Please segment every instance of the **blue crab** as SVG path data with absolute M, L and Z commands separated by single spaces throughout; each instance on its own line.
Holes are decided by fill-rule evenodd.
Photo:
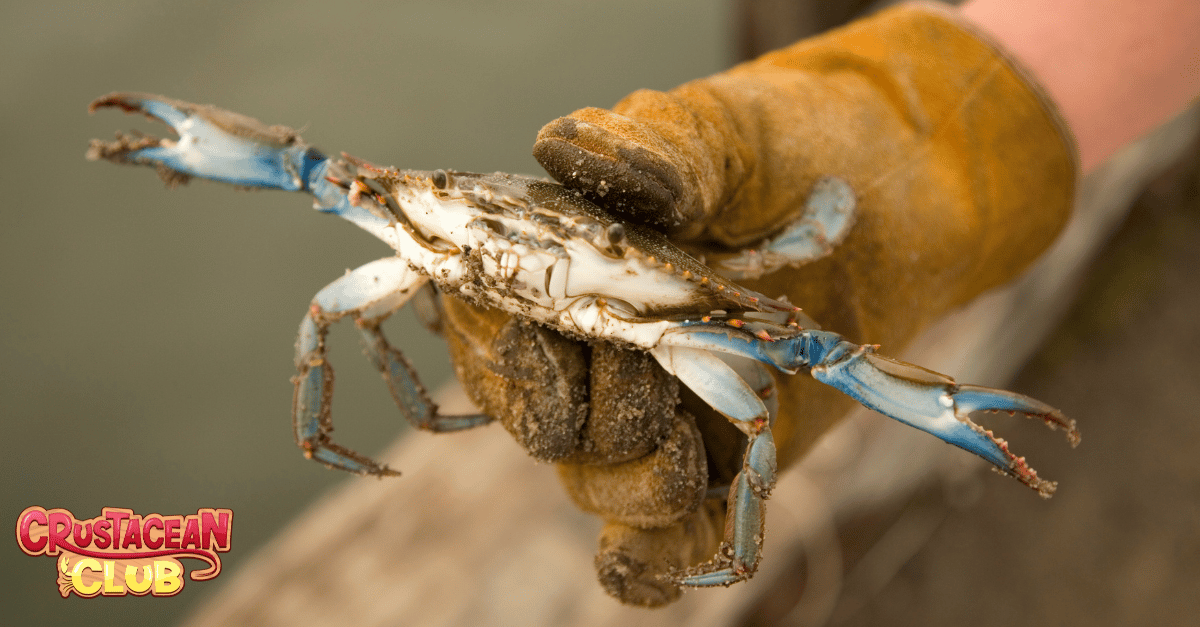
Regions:
M 92 142 L 88 158 L 154 166 L 170 186 L 197 176 L 244 187 L 306 192 L 315 198 L 315 209 L 342 217 L 389 244 L 397 253 L 353 269 L 318 292 L 301 324 L 296 345 L 293 412 L 295 436 L 305 455 L 326 465 L 361 474 L 384 476 L 399 473 L 331 441 L 332 369 L 327 360 L 325 338 L 331 323 L 350 316 L 366 340 L 368 355 L 383 374 L 403 414 L 417 427 L 438 432 L 458 431 L 490 422 L 488 415 L 441 415 L 427 396 L 410 365 L 380 332 L 380 323 L 411 300 L 429 282 L 445 293 L 502 310 L 577 338 L 610 341 L 645 351 L 746 435 L 748 442 L 741 468 L 729 489 L 726 535 L 717 556 L 698 567 L 673 575 L 681 586 L 726 585 L 751 576 L 759 563 L 766 501 L 777 479 L 767 367 L 789 374 L 805 372 L 872 409 L 978 455 L 1046 497 L 1057 485 L 1041 478 L 999 438 L 969 420 L 971 411 L 1020 412 L 1065 430 L 1072 445 L 1079 441 L 1074 422 L 1040 401 L 1007 391 L 956 383 L 950 377 L 876 354 L 873 346 L 856 344 L 818 326 L 793 305 L 736 285 L 728 277 L 747 278 L 824 255 L 852 226 L 854 196 L 845 183 L 828 178 L 813 188 L 804 217 L 758 249 L 710 259 L 720 273 L 681 251 L 656 230 L 618 220 L 576 193 L 546 180 L 520 175 L 386 169 L 346 156 L 334 160 L 304 143 L 296 132 L 214 107 L 143 94 L 114 93 L 92 102 L 90 109 L 117 107 L 167 123 L 180 136 L 175 140 L 119 133 L 115 142 Z

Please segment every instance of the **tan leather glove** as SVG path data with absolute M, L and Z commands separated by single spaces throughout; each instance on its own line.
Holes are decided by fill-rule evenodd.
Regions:
M 904 5 L 668 92 L 637 91 L 609 110 L 587 108 L 550 123 L 539 134 L 533 153 L 553 177 L 628 219 L 659 226 L 696 255 L 756 244 L 797 218 L 817 178 L 833 175 L 849 182 L 857 198 L 856 221 L 845 241 L 823 259 L 741 284 L 772 297 L 785 295 L 820 324 L 856 342 L 881 344 L 892 354 L 937 317 L 1019 274 L 1053 241 L 1071 213 L 1077 169 L 1072 141 L 1055 109 L 1025 74 L 953 11 L 936 4 Z M 476 402 L 503 422 L 535 456 L 562 461 L 560 475 L 577 504 L 608 519 L 596 562 L 608 591 L 630 603 L 656 606 L 679 595 L 659 574 L 711 558 L 721 533 L 722 508 L 704 500 L 704 485 L 727 483 L 739 465 L 742 449 L 735 431 L 684 398 L 688 411 L 676 411 L 677 386 L 644 354 L 568 341 L 554 333 L 449 299 L 446 326 L 458 372 Z M 805 376 L 776 375 L 781 410 L 774 428 L 781 467 L 795 461 L 850 407 L 853 401 Z

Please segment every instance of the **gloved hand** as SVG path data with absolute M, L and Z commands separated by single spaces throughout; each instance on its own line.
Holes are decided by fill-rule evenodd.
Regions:
M 772 298 L 784 295 L 822 325 L 856 342 L 883 344 L 892 355 L 935 318 L 1021 273 L 1057 237 L 1072 207 L 1077 168 L 1071 139 L 1053 105 L 1021 70 L 948 7 L 921 4 L 901 6 L 665 93 L 638 90 L 609 110 L 588 108 L 551 122 L 539 133 L 533 153 L 552 176 L 626 219 L 660 227 L 687 249 L 698 255 L 753 245 L 797 219 L 817 178 L 831 175 L 849 182 L 857 198 L 855 222 L 845 241 L 821 260 L 741 283 Z M 495 312 L 446 299 L 446 331 L 458 373 L 475 402 L 502 421 L 537 458 L 559 461 L 566 489 L 581 506 L 606 518 L 597 564 L 604 587 L 627 603 L 658 605 L 676 598 L 679 591 L 658 575 L 711 558 L 721 534 L 723 511 L 717 500 L 705 500 L 707 485 L 729 484 L 744 450 L 736 431 L 688 397 L 648 356 L 599 343 L 583 344 Z M 781 467 L 797 460 L 851 405 L 853 401 L 805 376 L 776 375 L 780 413 L 773 428 Z

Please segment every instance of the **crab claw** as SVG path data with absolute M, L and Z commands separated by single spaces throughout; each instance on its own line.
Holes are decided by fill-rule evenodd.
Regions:
M 1006 441 L 971 421 L 968 414 L 977 411 L 1020 413 L 1043 420 L 1051 429 L 1063 428 L 1072 447 L 1079 443 L 1080 437 L 1074 421 L 1067 418 L 1058 410 L 1035 399 L 1008 391 L 972 385 L 958 384 L 950 377 L 914 365 L 875 354 L 872 347 L 841 342 L 812 368 L 812 377 L 854 398 L 864 405 L 899 421 L 932 434 L 949 443 L 976 454 L 991 462 L 1001 473 L 1014 477 L 1047 498 L 1054 494 L 1057 483 L 1040 478 L 1024 459 L 1011 453 Z
M 1062 412 L 1038 400 L 1012 392 L 973 385 L 958 384 L 950 377 L 912 364 L 875 354 L 875 346 L 854 344 L 834 332 L 810 329 L 782 329 L 761 321 L 753 323 L 761 330 L 775 328 L 778 336 L 768 332 L 766 337 L 751 332 L 751 322 L 741 322 L 732 329 L 726 320 L 683 324 L 678 332 L 664 337 L 664 342 L 691 348 L 735 354 L 769 364 L 787 373 L 808 370 L 815 379 L 838 390 L 871 409 L 982 457 L 990 462 L 1002 473 L 1013 477 L 1047 497 L 1053 494 L 1057 484 L 1040 478 L 1024 459 L 1013 454 L 1005 441 L 971 421 L 968 414 L 978 411 L 1020 413 L 1043 420 L 1052 429 L 1063 429 L 1071 446 L 1078 445 L 1080 438 L 1075 422 L 1065 417 Z M 735 398 L 736 387 L 726 386 L 711 394 L 714 399 Z M 725 415 L 735 415 L 724 408 Z
M 324 155 L 304 143 L 297 132 L 285 126 L 268 126 L 252 118 L 209 105 L 198 105 L 155 95 L 121 92 L 98 98 L 88 106 L 91 113 L 101 108 L 118 107 L 129 113 L 140 113 L 169 125 L 179 136 L 177 140 L 161 139 L 148 135 L 118 133 L 115 141 L 92 140 L 87 156 L 91 160 L 103 159 L 115 162 L 156 166 L 168 186 L 187 182 L 193 175 L 239 186 L 308 192 L 323 175 L 328 160 Z

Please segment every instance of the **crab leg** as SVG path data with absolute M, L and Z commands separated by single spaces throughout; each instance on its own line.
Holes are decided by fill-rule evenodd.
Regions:
M 650 351 L 667 371 L 675 375 L 707 403 L 723 415 L 748 436 L 749 440 L 741 469 L 730 486 L 724 539 L 717 555 L 710 561 L 676 575 L 675 581 L 678 585 L 697 587 L 728 585 L 749 578 L 758 567 L 764 531 L 765 503 L 775 483 L 777 469 L 775 444 L 770 426 L 771 415 L 759 394 L 724 360 L 707 350 L 669 345 L 664 343 Z
M 853 224 L 856 201 L 853 191 L 848 183 L 836 177 L 823 177 L 815 183 L 806 201 L 804 213 L 774 237 L 729 256 L 708 254 L 708 261 L 723 275 L 733 280 L 753 279 L 787 266 L 798 266 L 826 256 L 843 240 Z
M 316 172 L 326 162 L 326 157 L 318 151 L 302 143 L 294 131 L 281 126 L 267 126 L 251 118 L 212 106 L 192 104 L 159 96 L 135 93 L 112 93 L 90 103 L 89 110 L 116 106 L 129 113 L 139 112 L 170 125 L 179 136 L 178 140 L 159 139 L 147 136 L 120 136 L 112 143 L 94 142 L 88 156 L 126 163 L 150 164 L 173 171 L 180 177 L 196 176 L 240 186 L 295 191 L 307 190 Z
M 418 380 L 415 371 L 399 351 L 389 345 L 379 328 L 381 322 L 405 304 L 428 279 L 410 268 L 406 261 L 395 257 L 389 257 L 363 265 L 331 283 L 317 294 L 300 327 L 295 360 L 298 373 L 294 380 L 293 418 L 297 444 L 305 451 L 305 455 L 333 467 L 361 474 L 390 475 L 399 474 L 388 468 L 331 441 L 328 434 L 333 430 L 331 414 L 333 371 L 327 357 L 325 339 L 330 324 L 344 317 L 352 315 L 366 341 L 368 355 L 382 374 L 402 414 L 416 427 L 437 432 L 455 431 L 488 423 L 491 418 L 481 414 L 456 416 L 440 415 Z
M 973 411 L 1017 412 L 1042 419 L 1049 427 L 1065 429 L 1070 444 L 1077 445 L 1080 437 L 1073 420 L 1068 419 L 1058 410 L 1032 398 L 1011 392 L 978 386 L 957 384 L 951 377 L 874 353 L 875 347 L 855 344 L 830 331 L 789 329 L 765 322 L 737 322 L 741 327 L 732 327 L 726 322 L 691 323 L 664 337 L 664 341 L 676 345 L 725 352 L 752 358 L 791 374 L 805 368 L 816 379 L 841 391 L 867 407 L 978 455 L 992 463 L 1003 473 L 1014 477 L 1046 497 L 1053 494 L 1057 483 L 1039 478 L 1023 459 L 1010 452 L 1006 442 L 971 421 L 968 415 Z
M 91 102 L 89 111 L 116 106 L 129 113 L 140 113 L 171 126 L 179 136 L 178 140 L 156 138 L 151 136 L 118 134 L 115 141 L 93 140 L 87 154 L 89 159 L 157 167 L 161 177 L 170 185 L 186 182 L 194 176 L 244 187 L 306 192 L 315 197 L 315 208 L 348 220 L 390 244 L 395 238 L 392 219 L 371 210 L 367 204 L 353 202 L 347 192 L 351 177 L 342 165 L 332 161 L 319 151 L 304 143 L 296 132 L 284 126 L 268 126 L 252 118 L 208 105 L 198 105 L 154 95 L 134 93 L 112 93 Z

